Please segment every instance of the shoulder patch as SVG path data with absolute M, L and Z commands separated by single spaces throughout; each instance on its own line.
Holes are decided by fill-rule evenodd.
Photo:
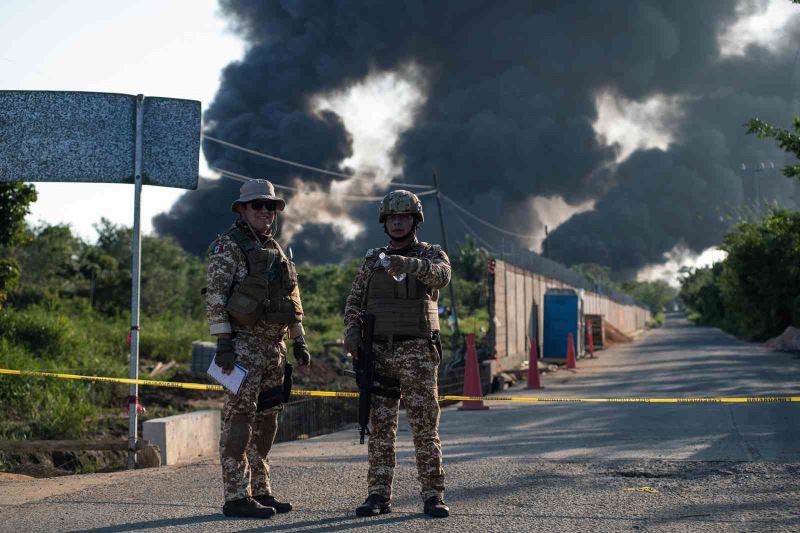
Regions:
M 222 253 L 225 251 L 225 247 L 223 243 L 219 240 L 217 240 L 210 245 L 208 255 L 211 256 L 217 255 Z

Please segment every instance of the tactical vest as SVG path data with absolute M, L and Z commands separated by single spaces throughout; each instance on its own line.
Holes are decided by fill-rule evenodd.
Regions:
M 366 313 L 375 315 L 375 336 L 408 336 L 430 338 L 434 331 L 439 331 L 438 302 L 438 290 L 428 288 L 413 274 L 408 274 L 404 280 L 398 282 L 377 262 L 367 288 L 365 307 Z
M 230 316 L 243 325 L 250 326 L 261 320 L 271 323 L 282 324 L 291 324 L 299 322 L 297 315 L 303 312 L 300 302 L 292 298 L 292 292 L 297 285 L 297 276 L 294 263 L 287 258 L 276 241 L 276 249 L 260 249 L 239 227 L 234 227 L 226 233 L 240 248 L 246 257 L 249 275 L 233 287 L 231 295 L 228 300 L 226 309 Z

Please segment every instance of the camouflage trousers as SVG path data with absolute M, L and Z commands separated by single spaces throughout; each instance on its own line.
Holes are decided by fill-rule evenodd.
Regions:
M 400 380 L 404 403 L 415 446 L 417 471 L 423 501 L 435 495 L 442 495 L 444 491 L 444 472 L 442 468 L 442 452 L 438 429 L 440 414 L 437 390 L 437 376 L 439 356 L 428 340 L 416 339 L 392 343 L 374 343 L 374 350 L 377 374 Z M 368 494 L 378 494 L 391 498 L 392 482 L 396 463 L 395 452 L 395 443 L 398 424 L 399 400 L 373 395 L 371 411 L 371 432 L 368 448 L 369 463 L 368 478 Z
M 220 450 L 225 502 L 250 496 L 271 495 L 270 471 L 268 455 L 277 431 L 277 421 L 282 405 L 266 410 L 258 410 L 258 395 L 283 383 L 283 369 L 286 359 L 286 346 L 282 341 L 270 342 L 259 336 L 239 331 L 234 337 L 234 349 L 239 356 L 236 361 L 249 371 L 237 395 L 226 392 L 225 401 L 222 413 L 222 425 L 220 439 Z

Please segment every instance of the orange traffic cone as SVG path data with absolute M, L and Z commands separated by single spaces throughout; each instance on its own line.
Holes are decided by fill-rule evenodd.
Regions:
M 576 357 L 574 345 L 574 341 L 572 333 L 568 333 L 567 348 L 566 369 L 577 369 L 576 362 Z
M 475 335 L 472 333 L 467 335 L 467 344 L 465 373 L 463 395 L 473 397 L 482 397 L 482 393 L 475 341 Z M 458 410 L 486 410 L 490 408 L 485 405 L 482 400 L 467 400 L 462 403 Z
M 538 367 L 538 356 L 536 346 L 536 341 L 534 338 L 531 342 L 531 347 L 529 355 L 529 366 L 526 390 L 533 389 L 541 389 L 545 388 L 541 385 Z
M 593 339 L 592 326 L 592 321 L 587 319 L 586 323 L 587 337 L 587 345 L 590 356 L 590 358 L 595 358 L 594 351 Z

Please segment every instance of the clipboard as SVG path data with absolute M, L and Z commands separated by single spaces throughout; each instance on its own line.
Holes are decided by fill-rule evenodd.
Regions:
M 230 374 L 223 373 L 222 368 L 215 363 L 213 358 L 207 371 L 208 375 L 227 390 L 233 394 L 237 394 L 248 373 L 248 370 L 239 364 L 234 362 L 234 367 Z

